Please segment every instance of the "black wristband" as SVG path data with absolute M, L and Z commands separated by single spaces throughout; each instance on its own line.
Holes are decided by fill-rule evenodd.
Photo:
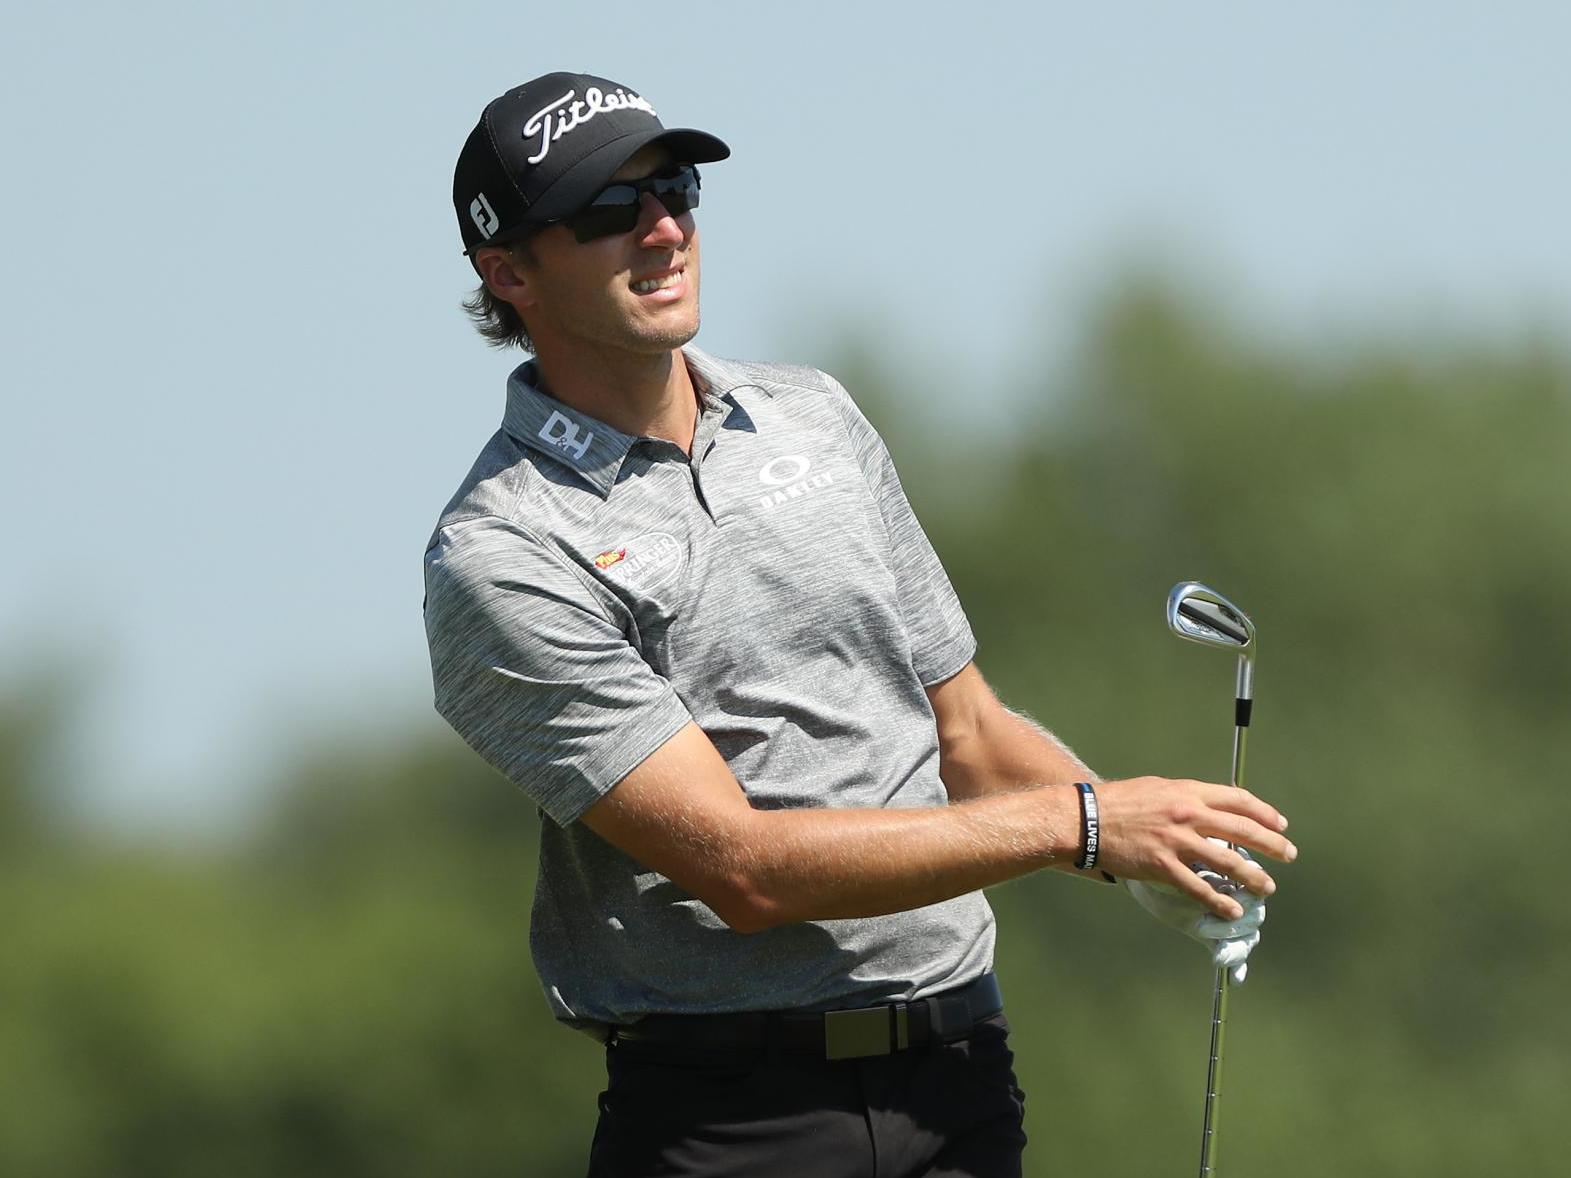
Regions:
M 1086 870 L 1093 868 L 1097 861 L 1099 849 L 1099 815 L 1096 795 L 1091 784 L 1084 782 L 1076 782 L 1076 787 L 1079 794 L 1081 813 L 1082 853 L 1074 864 L 1077 869 Z

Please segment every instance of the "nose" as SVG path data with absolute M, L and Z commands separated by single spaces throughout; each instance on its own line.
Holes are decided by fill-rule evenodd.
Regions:
M 640 221 L 638 229 L 639 244 L 647 248 L 671 248 L 682 244 L 687 239 L 691 222 L 690 214 L 684 214 L 680 217 L 672 215 L 652 193 L 644 192 L 641 198 Z

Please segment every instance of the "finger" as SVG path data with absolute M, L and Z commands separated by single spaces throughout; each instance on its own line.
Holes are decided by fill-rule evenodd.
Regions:
M 1287 817 L 1274 807 L 1243 787 L 1221 786 L 1212 785 L 1207 792 L 1206 801 L 1215 808 L 1224 810 L 1250 818 L 1264 827 L 1275 832 L 1284 831 L 1288 825 Z
M 1224 845 L 1217 854 L 1226 864 L 1224 873 L 1260 898 L 1274 894 L 1276 887 L 1275 881 L 1262 865 L 1233 847 Z
M 1213 955 L 1214 963 L 1219 967 L 1230 968 L 1244 962 L 1259 939 L 1257 934 L 1249 938 L 1242 938 L 1227 942 L 1218 945 Z
M 1194 861 L 1196 865 L 1213 871 L 1262 898 L 1270 896 L 1276 889 L 1275 882 L 1259 863 L 1240 854 L 1227 844 L 1208 839 L 1203 844 Z
M 1218 968 L 1228 970 L 1234 982 L 1242 984 L 1247 976 L 1247 960 L 1250 952 L 1259 940 L 1259 934 L 1255 933 L 1247 937 L 1218 946 L 1213 959 Z
M 1234 882 L 1220 877 L 1212 868 L 1199 864 L 1191 864 L 1198 875 L 1215 889 L 1230 896 L 1241 905 L 1244 914 L 1236 920 L 1222 920 L 1210 915 L 1203 915 L 1197 918 L 1193 934 L 1207 939 L 1220 940 L 1233 938 L 1255 932 L 1264 921 L 1266 904 L 1263 898 Z
M 1283 835 L 1259 824 L 1248 816 L 1215 811 L 1205 823 L 1202 832 L 1208 836 L 1220 839 L 1227 843 L 1236 844 L 1282 862 L 1292 862 L 1297 856 L 1296 846 Z M 1229 874 L 1244 882 L 1246 876 Z
M 1206 880 L 1178 860 L 1173 860 L 1167 864 L 1167 880 L 1181 892 L 1221 919 L 1234 921 L 1244 915 L 1244 907 L 1231 897 L 1214 889 Z

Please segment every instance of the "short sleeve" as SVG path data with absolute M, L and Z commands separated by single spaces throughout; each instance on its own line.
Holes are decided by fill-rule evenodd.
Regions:
M 441 528 L 425 557 L 425 616 L 437 710 L 473 749 L 524 791 L 560 826 L 574 821 L 691 719 L 672 687 L 645 662 L 611 612 L 565 559 L 522 529 L 498 519 L 484 517 Z
M 826 373 L 826 379 L 844 421 L 858 463 L 875 498 L 889 538 L 891 565 L 896 575 L 901 613 L 911 639 L 915 670 L 924 687 L 940 683 L 962 670 L 975 655 L 976 643 L 963 608 L 940 561 L 907 500 L 886 445 L 843 387 Z

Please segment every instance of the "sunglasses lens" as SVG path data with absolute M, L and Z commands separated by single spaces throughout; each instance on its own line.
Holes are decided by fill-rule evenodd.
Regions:
M 699 206 L 699 184 L 696 172 L 691 167 L 683 169 L 675 175 L 657 180 L 652 190 L 672 216 L 679 216 Z
M 631 231 L 637 223 L 640 205 L 640 193 L 632 185 L 614 185 L 602 191 L 592 203 L 569 218 L 568 222 L 579 242 L 584 243 L 603 237 Z
M 640 216 L 642 193 L 649 192 L 656 196 L 670 215 L 679 216 L 699 206 L 699 179 L 695 167 L 684 166 L 670 175 L 650 178 L 633 183 L 612 185 L 603 190 L 589 205 L 566 220 L 579 243 L 586 243 L 602 237 L 630 232 L 636 227 Z

